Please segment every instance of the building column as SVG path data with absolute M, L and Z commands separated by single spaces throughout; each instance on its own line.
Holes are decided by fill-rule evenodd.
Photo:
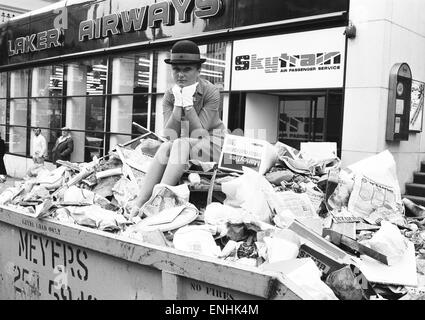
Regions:
M 132 128 L 133 100 L 133 95 L 128 96 L 113 96 L 111 100 L 110 129 L 111 132 L 117 132 L 131 134 Z M 112 93 L 115 94 L 133 94 L 134 82 L 134 77 L 135 63 L 134 59 L 124 58 L 113 58 Z M 110 150 L 118 144 L 123 143 L 131 139 L 131 137 L 125 135 L 111 134 L 109 148 Z

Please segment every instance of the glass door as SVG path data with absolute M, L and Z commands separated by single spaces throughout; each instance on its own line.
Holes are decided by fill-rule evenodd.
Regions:
M 323 95 L 299 95 L 289 96 L 281 95 L 279 101 L 279 113 L 278 140 L 299 150 L 301 142 L 312 141 L 318 142 L 325 141 L 325 113 L 326 95 L 324 92 Z

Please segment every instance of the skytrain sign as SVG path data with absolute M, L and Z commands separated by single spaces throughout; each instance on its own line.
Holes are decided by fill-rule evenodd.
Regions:
M 279 89 L 322 88 L 343 87 L 343 81 L 345 46 L 344 27 L 324 30 L 298 33 L 235 41 L 233 58 L 234 70 L 232 74 L 232 89 L 236 90 L 267 89 L 265 90 Z

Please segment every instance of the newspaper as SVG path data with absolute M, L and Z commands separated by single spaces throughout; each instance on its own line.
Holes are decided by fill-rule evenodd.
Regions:
M 370 214 L 380 208 L 388 208 L 393 210 L 397 210 L 396 192 L 392 186 L 385 185 L 369 178 L 369 177 L 360 174 L 355 177 L 354 187 L 349 200 L 348 206 L 348 210 L 356 216 L 363 218 L 368 218 Z
M 303 219 L 307 218 L 310 219 L 317 218 L 316 210 L 307 194 L 303 193 L 299 194 L 292 191 L 287 191 L 283 192 L 279 192 L 267 193 L 267 201 L 271 209 L 275 215 L 273 219 L 277 226 L 284 228 L 288 227 L 295 219 Z

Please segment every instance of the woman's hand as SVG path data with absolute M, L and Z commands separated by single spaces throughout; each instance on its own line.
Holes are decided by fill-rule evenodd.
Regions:
M 182 88 L 177 85 L 174 85 L 172 89 L 172 92 L 174 96 L 174 106 L 177 107 L 183 107 L 183 101 Z
M 182 88 L 182 106 L 185 107 L 193 106 L 193 97 L 196 91 L 196 90 L 198 83 L 197 81 L 195 84 L 188 86 Z

